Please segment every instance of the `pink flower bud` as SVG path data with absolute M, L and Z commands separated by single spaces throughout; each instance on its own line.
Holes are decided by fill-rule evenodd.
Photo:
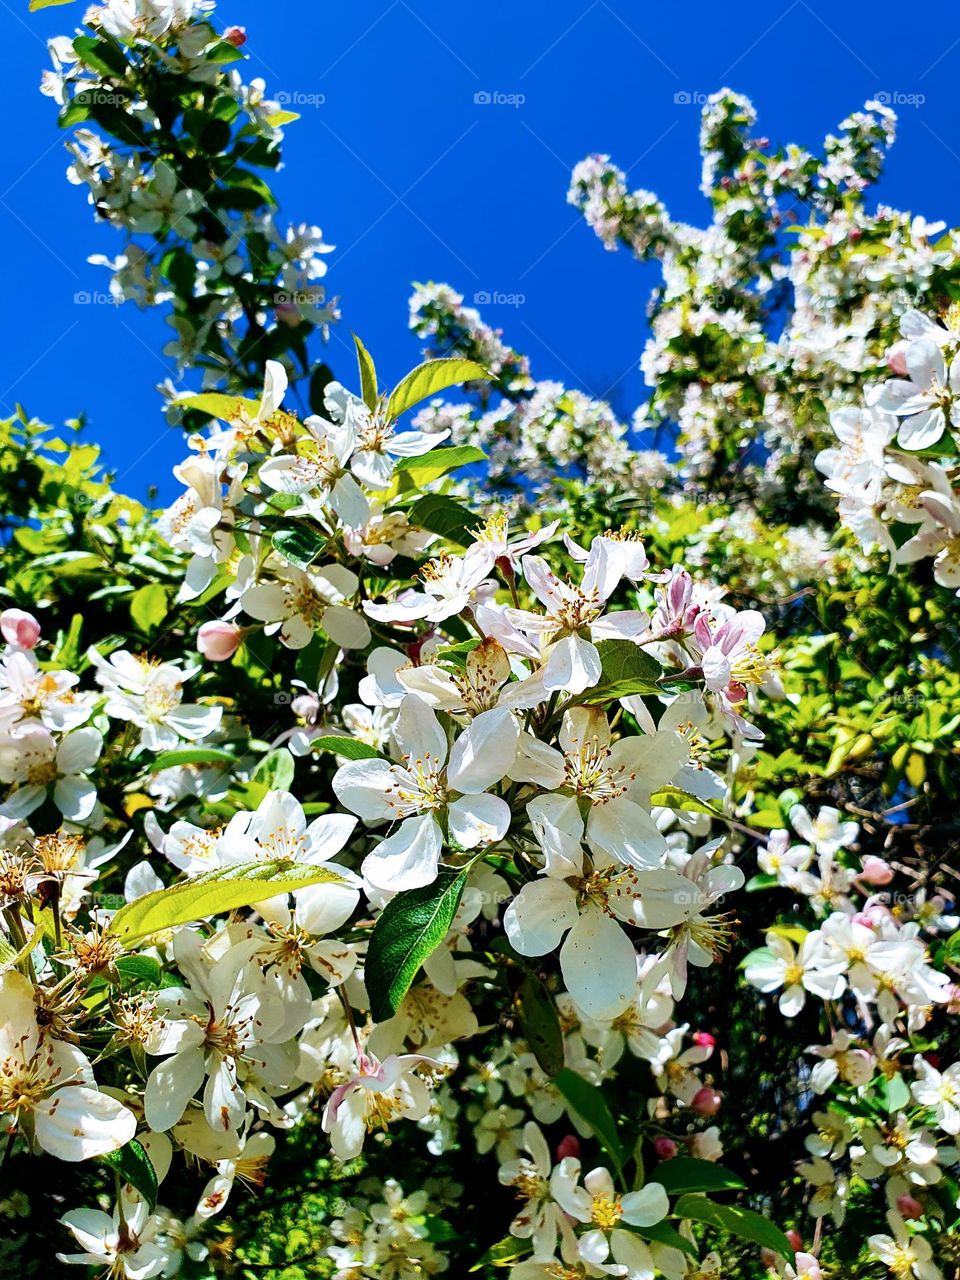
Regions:
M 868 855 L 862 859 L 862 869 L 860 878 L 870 885 L 877 886 L 883 886 L 889 884 L 894 877 L 894 870 L 887 861 L 874 855 Z
M 887 365 L 891 372 L 900 377 L 906 377 L 908 373 L 906 362 L 906 352 L 911 343 L 907 340 L 901 340 L 888 349 L 886 357 Z
M 223 37 L 226 41 L 239 48 L 246 42 L 247 38 L 245 27 L 234 25 L 224 29 Z
M 662 1160 L 668 1160 L 676 1156 L 678 1149 L 676 1142 L 669 1138 L 664 1136 L 657 1136 L 654 1141 L 654 1148 L 658 1157 Z
M 568 1157 L 579 1157 L 580 1153 L 580 1142 L 576 1135 L 570 1134 L 562 1139 L 558 1144 L 556 1150 L 556 1158 L 558 1162 Z
M 26 649 L 33 649 L 40 639 L 41 631 L 40 623 L 31 613 L 15 608 L 10 608 L 0 612 L 0 632 L 8 643 Z
M 203 623 L 198 632 L 197 639 L 197 648 L 202 655 L 210 661 L 221 662 L 230 659 L 236 652 L 243 638 L 243 630 L 234 624 L 224 620 Z
M 695 1045 L 708 1048 L 712 1050 L 716 1045 L 716 1037 L 709 1032 L 699 1031 L 693 1034 L 692 1038 Z
M 722 1095 L 709 1086 L 703 1086 L 697 1091 L 692 1100 L 692 1107 L 700 1116 L 711 1117 L 718 1113 L 722 1104 Z
M 803 1241 L 802 1237 L 798 1231 L 794 1229 L 788 1229 L 785 1234 L 795 1252 L 802 1249 Z
M 897 1210 L 903 1218 L 912 1220 L 921 1218 L 924 1212 L 922 1206 L 917 1199 L 908 1193 L 903 1193 L 897 1197 L 896 1202 Z

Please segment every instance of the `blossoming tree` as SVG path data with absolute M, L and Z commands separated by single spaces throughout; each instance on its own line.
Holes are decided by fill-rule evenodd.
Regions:
M 703 112 L 704 185 L 714 216 L 706 230 L 679 224 L 602 156 L 576 166 L 570 196 L 604 243 L 663 263 L 644 367 L 652 392 L 634 427 L 658 424 L 670 447 L 642 449 L 606 403 L 534 377 L 525 358 L 446 285 L 416 285 L 410 320 L 428 358 L 391 388 L 358 338 L 355 367 L 331 372 L 306 346 L 339 317 L 319 285 L 327 246 L 315 226 L 280 231 L 269 178 L 289 118 L 239 72 L 245 36 L 195 0 L 109 0 L 60 41 L 43 84 L 69 133 L 70 177 L 124 237 L 110 284 L 117 298 L 166 309 L 188 390 L 166 387 L 167 415 L 184 436 L 179 498 L 158 514 L 116 493 L 94 447 L 21 414 L 3 423 L 4 556 L 0 621 L 0 1108 L 6 1136 L 2 1259 L 25 1275 L 75 1267 L 116 1276 L 424 1276 L 598 1277 L 943 1276 L 956 1258 L 960 1101 L 955 918 L 957 572 L 955 238 L 941 226 L 863 203 L 895 124 L 878 105 L 848 119 L 819 155 L 750 138 L 752 106 L 725 90 Z M 310 414 L 291 411 L 288 388 L 304 378 Z

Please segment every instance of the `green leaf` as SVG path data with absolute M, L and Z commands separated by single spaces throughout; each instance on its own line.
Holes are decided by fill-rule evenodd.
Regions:
M 397 462 L 395 470 L 403 480 L 409 481 L 409 486 L 422 488 L 449 472 L 469 464 L 486 460 L 486 455 L 477 447 L 470 445 L 436 447 L 425 454 L 415 457 L 404 457 Z
M 699 1257 L 698 1250 L 693 1244 L 667 1223 L 663 1222 L 646 1227 L 630 1227 L 633 1232 L 645 1239 L 685 1253 L 695 1259 Z
M 598 642 L 597 648 L 601 659 L 602 670 L 599 683 L 582 694 L 576 701 L 591 703 L 604 703 L 627 696 L 642 694 L 663 694 L 663 688 L 657 683 L 662 673 L 661 665 L 653 657 L 631 641 L 622 639 L 609 639 Z
M 722 810 L 678 787 L 670 785 L 662 788 L 652 794 L 650 800 L 651 804 L 660 807 L 705 814 L 715 817 L 724 817 Z
M 252 776 L 252 780 L 263 785 L 269 790 L 278 790 L 289 791 L 293 784 L 295 773 L 295 763 L 293 757 L 287 748 L 279 748 L 268 753 L 258 764 Z
M 776 875 L 764 873 L 758 873 L 747 881 L 744 887 L 746 892 L 754 892 L 776 887 L 779 883 Z
M 881 1077 L 881 1085 L 880 1090 L 888 1113 L 893 1113 L 903 1109 L 909 1104 L 911 1096 L 909 1087 L 903 1077 L 899 1073 L 889 1078 Z
M 691 1194 L 683 1197 L 675 1206 L 675 1214 L 678 1218 L 700 1222 L 728 1232 L 751 1242 L 770 1249 L 792 1262 L 794 1257 L 794 1250 L 784 1233 L 768 1219 L 750 1210 L 731 1205 L 719 1205 L 700 1195 Z
M 384 759 L 383 755 L 370 745 L 357 739 L 346 736 L 332 735 L 323 735 L 312 740 L 310 745 L 314 751 L 326 751 L 334 753 L 350 760 L 373 759 Z
M 622 1176 L 624 1161 L 624 1153 L 615 1122 L 603 1093 L 599 1088 L 568 1068 L 564 1068 L 556 1076 L 553 1082 L 566 1100 L 585 1123 L 589 1125 L 598 1141 L 612 1159 L 618 1172 Z
M 222 393 L 211 392 L 175 399 L 174 404 L 177 408 L 194 409 L 221 420 L 228 421 L 238 416 L 242 413 L 251 418 L 255 418 L 259 410 L 259 401 L 253 401 Z
M 157 628 L 167 615 L 168 611 L 167 593 L 159 583 L 150 583 L 136 590 L 130 600 L 130 612 L 133 622 L 143 634 L 148 635 Z
M 396 1013 L 423 962 L 444 940 L 456 913 L 467 878 L 465 871 L 442 870 L 433 884 L 398 894 L 384 908 L 370 937 L 365 970 L 365 981 L 370 1001 L 371 1014 L 376 1022 L 386 1021 Z
M 546 985 L 533 972 L 516 967 L 507 968 L 507 980 L 511 990 L 513 1010 L 520 1024 L 524 1038 L 546 1075 L 554 1077 L 563 1069 L 564 1057 L 563 1037 L 555 1002 Z
M 352 334 L 357 353 L 362 398 L 368 409 L 372 411 L 376 408 L 378 397 L 378 389 L 376 372 L 373 360 L 369 353 L 357 335 Z
M 300 527 L 293 529 L 280 531 L 273 534 L 272 547 L 288 562 L 301 569 L 306 570 L 326 548 L 328 541 L 308 528 Z
M 509 1236 L 492 1245 L 470 1269 L 471 1274 L 478 1271 L 485 1267 L 511 1267 L 521 1259 L 527 1256 L 532 1250 L 531 1241 Z
M 45 8 L 60 6 L 73 2 L 73 0 L 30 0 L 28 8 L 31 13 Z
M 473 530 L 478 524 L 477 517 L 461 504 L 446 495 L 429 493 L 418 499 L 407 510 L 406 514 L 411 525 L 439 535 L 461 546 L 467 546 L 475 540 Z
M 231 766 L 236 764 L 236 758 L 228 752 L 211 748 L 184 748 L 163 753 L 150 762 L 146 767 L 147 772 L 154 773 L 167 768 L 194 765 L 215 764 Z
M 134 1138 L 117 1150 L 101 1155 L 100 1160 L 115 1170 L 123 1183 L 129 1183 L 146 1201 L 151 1211 L 156 1207 L 158 1192 L 158 1181 L 154 1167 L 143 1145 Z
M 396 418 L 412 406 L 449 387 L 470 381 L 490 380 L 492 375 L 475 362 L 460 358 L 441 358 L 425 362 L 406 375 L 392 392 L 388 402 L 387 411 L 389 418 Z
M 678 1156 L 658 1164 L 652 1179 L 661 1183 L 669 1194 L 742 1189 L 745 1185 L 738 1175 L 727 1169 L 710 1161 L 688 1157 Z
M 119 49 L 105 40 L 80 34 L 72 44 L 78 57 L 83 64 L 109 78 L 124 79 L 129 68 L 127 61 Z
M 106 932 L 128 945 L 147 935 L 222 913 L 315 884 L 342 882 L 342 877 L 327 867 L 315 865 L 301 865 L 278 859 L 217 868 L 169 887 L 153 891 L 121 907 L 111 920 Z

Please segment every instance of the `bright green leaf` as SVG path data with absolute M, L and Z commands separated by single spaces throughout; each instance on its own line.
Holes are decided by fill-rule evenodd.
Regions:
M 401 478 L 401 489 L 405 480 L 409 486 L 423 488 L 447 473 L 469 464 L 486 460 L 486 455 L 478 448 L 472 445 L 440 446 L 420 456 L 400 458 L 395 469 Z
M 157 583 L 150 583 L 136 590 L 130 600 L 130 612 L 133 622 L 143 634 L 148 635 L 156 629 L 168 614 L 167 595 L 165 589 Z
M 297 864 L 279 859 L 217 868 L 169 887 L 153 891 L 121 907 L 111 921 L 107 932 L 129 945 L 144 936 L 242 907 L 315 884 L 342 882 L 342 877 L 328 867 Z
M 357 739 L 346 736 L 332 735 L 323 735 L 312 740 L 310 746 L 315 751 L 326 751 L 334 753 L 350 760 L 372 759 L 381 759 L 385 758 L 376 749 L 368 744 Z
M 416 528 L 427 530 L 461 546 L 467 546 L 475 540 L 473 531 L 479 523 L 477 517 L 461 504 L 449 496 L 429 493 L 418 499 L 406 512 L 409 523 Z
M 362 398 L 368 409 L 372 411 L 376 408 L 378 397 L 378 388 L 376 372 L 373 360 L 369 353 L 357 335 L 353 334 L 357 354 Z
M 493 376 L 475 362 L 460 358 L 442 359 L 426 361 L 406 375 L 393 391 L 389 399 L 387 411 L 389 417 L 395 418 L 414 405 L 449 387 L 470 381 L 489 380 Z
M 269 790 L 278 790 L 289 791 L 293 784 L 295 773 L 295 764 L 293 756 L 286 748 L 279 748 L 268 753 L 258 764 L 252 776 L 252 780 L 263 785 Z

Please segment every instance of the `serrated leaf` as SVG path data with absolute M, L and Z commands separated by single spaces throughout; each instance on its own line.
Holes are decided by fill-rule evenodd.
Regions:
M 700 1222 L 723 1230 L 778 1253 L 792 1263 L 794 1256 L 794 1250 L 784 1233 L 768 1219 L 754 1211 L 731 1205 L 719 1205 L 700 1195 L 686 1195 L 675 1205 L 675 1213 L 678 1218 Z
M 466 465 L 486 460 L 487 455 L 477 447 L 469 445 L 439 446 L 420 456 L 400 458 L 394 469 L 401 480 L 401 489 L 405 480 L 408 486 L 423 488 L 447 473 Z
M 493 376 L 474 361 L 458 358 L 441 358 L 425 362 L 406 375 L 390 394 L 387 411 L 389 417 L 396 418 L 414 405 L 449 387 L 471 381 L 490 380 Z
M 618 1173 L 622 1175 L 625 1156 L 615 1122 L 602 1090 L 568 1068 L 564 1068 L 554 1078 L 553 1083 L 582 1120 L 590 1127 L 598 1141 L 613 1161 Z
M 135 1137 L 117 1150 L 99 1156 L 101 1161 L 114 1169 L 123 1183 L 129 1183 L 142 1197 L 147 1203 L 151 1212 L 156 1207 L 158 1192 L 158 1182 L 155 1169 L 143 1145 Z
M 136 590 L 130 600 L 130 612 L 133 622 L 143 634 L 148 635 L 157 628 L 167 615 L 168 611 L 167 594 L 163 587 L 156 583 L 150 583 Z
M 465 507 L 447 495 L 430 493 L 418 498 L 406 512 L 408 520 L 414 527 L 429 531 L 461 546 L 466 546 L 475 541 L 473 530 L 478 524 L 477 517 Z
M 651 804 L 655 806 L 684 811 L 706 814 L 713 817 L 724 817 L 722 810 L 680 788 L 671 785 L 659 789 L 651 795 Z
M 622 639 L 601 640 L 597 647 L 600 656 L 602 669 L 599 683 L 582 694 L 576 701 L 590 703 L 607 702 L 624 697 L 640 694 L 663 694 L 663 688 L 657 683 L 662 673 L 662 666 L 653 657 L 631 641 Z
M 662 1184 L 669 1194 L 742 1189 L 745 1184 L 735 1173 L 713 1162 L 691 1157 L 678 1156 L 661 1162 L 655 1170 L 654 1180 Z
M 466 872 L 441 871 L 433 884 L 398 894 L 384 907 L 371 936 L 366 959 L 365 978 L 372 1016 L 378 1023 L 387 1020 L 396 1013 L 423 962 L 444 940 L 456 913 L 467 878 Z
M 295 529 L 285 530 L 274 533 L 272 539 L 272 546 L 286 561 L 303 570 L 307 570 L 326 547 L 328 541 L 308 528 L 299 527 Z
M 368 409 L 372 411 L 376 408 L 378 397 L 378 387 L 375 366 L 371 356 L 357 335 L 352 334 L 357 353 L 362 398 Z
M 335 735 L 323 735 L 312 740 L 310 745 L 313 750 L 332 752 L 349 760 L 374 759 L 384 759 L 383 755 L 370 745 L 352 737 Z
M 150 934 L 226 912 L 315 884 L 342 882 L 342 877 L 326 866 L 300 864 L 278 859 L 218 868 L 169 887 L 153 891 L 121 907 L 112 918 L 106 933 L 129 945 Z

